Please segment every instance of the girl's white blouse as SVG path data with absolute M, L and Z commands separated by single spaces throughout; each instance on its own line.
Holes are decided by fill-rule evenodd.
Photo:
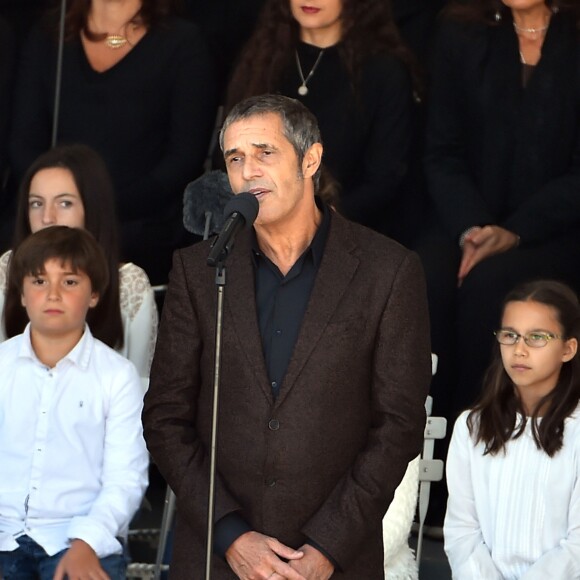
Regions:
M 464 412 L 456 421 L 447 459 L 447 478 L 449 497 L 444 527 L 445 548 L 452 570 L 454 579 L 463 580 L 525 579 L 532 580 L 560 579 L 564 580 L 580 579 L 580 406 L 565 422 L 563 448 L 552 458 L 537 448 L 531 433 L 531 425 L 529 421 L 524 434 L 517 439 L 509 441 L 506 452 L 493 456 L 483 454 L 484 444 L 475 444 L 468 431 L 466 421 L 468 413 Z

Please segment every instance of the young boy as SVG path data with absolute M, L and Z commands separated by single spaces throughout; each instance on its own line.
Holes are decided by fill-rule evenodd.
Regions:
M 0 344 L 0 577 L 4 580 L 38 578 L 42 580 L 120 579 L 126 577 L 122 543 L 130 521 L 141 502 L 147 483 L 148 457 L 143 439 L 140 416 L 142 404 L 140 380 L 133 364 L 93 337 L 85 321 L 88 310 L 96 305 L 108 282 L 107 264 L 101 248 L 87 231 L 61 226 L 41 230 L 24 241 L 15 252 L 11 260 L 8 283 L 16 285 L 30 321 L 23 334 Z

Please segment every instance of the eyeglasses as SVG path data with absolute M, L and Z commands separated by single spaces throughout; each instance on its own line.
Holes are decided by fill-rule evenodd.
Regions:
M 494 332 L 497 342 L 504 345 L 514 345 L 522 338 L 527 346 L 534 348 L 540 348 L 546 346 L 549 341 L 556 339 L 564 339 L 564 336 L 554 334 L 547 332 L 532 332 L 522 335 L 510 330 L 503 330 L 501 329 Z

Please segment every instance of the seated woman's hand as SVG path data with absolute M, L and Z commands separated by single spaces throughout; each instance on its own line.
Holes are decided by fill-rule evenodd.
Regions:
M 479 263 L 489 257 L 496 254 L 502 253 L 517 246 L 519 242 L 519 236 L 508 230 L 496 225 L 488 225 L 480 228 L 475 228 L 464 238 L 463 254 L 458 273 L 458 285 L 460 286 L 471 270 Z

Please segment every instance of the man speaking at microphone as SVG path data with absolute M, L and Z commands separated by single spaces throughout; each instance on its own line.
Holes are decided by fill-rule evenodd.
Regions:
M 417 256 L 387 238 L 346 220 L 315 198 L 323 150 L 316 119 L 300 102 L 276 94 L 250 98 L 234 107 L 225 121 L 220 138 L 232 191 L 254 193 L 260 205 L 254 227 L 239 234 L 228 261 L 223 327 L 212 579 L 339 579 L 374 580 L 383 579 L 382 519 L 408 464 L 420 451 L 425 421 L 424 405 L 431 370 L 427 307 L 423 277 Z M 210 244 L 202 243 L 175 253 L 143 415 L 147 444 L 162 474 L 177 495 L 177 525 L 170 577 L 180 580 L 204 578 L 216 308 L 215 270 L 205 266 Z

